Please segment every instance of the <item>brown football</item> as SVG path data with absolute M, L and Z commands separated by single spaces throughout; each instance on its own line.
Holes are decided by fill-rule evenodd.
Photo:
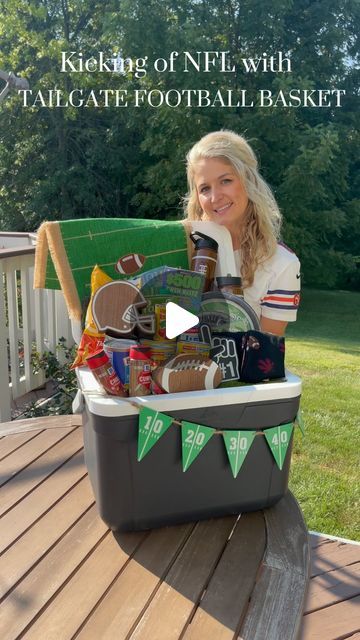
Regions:
M 188 391 L 203 390 L 216 388 L 222 382 L 222 373 L 218 365 L 210 358 L 195 354 L 181 354 L 173 358 L 163 365 L 157 368 L 153 373 L 153 381 L 167 392 L 172 393 Z
M 115 266 L 117 272 L 123 275 L 128 275 L 133 274 L 139 271 L 143 266 L 145 262 L 146 258 L 143 254 L 132 253 L 126 255 L 119 258 Z

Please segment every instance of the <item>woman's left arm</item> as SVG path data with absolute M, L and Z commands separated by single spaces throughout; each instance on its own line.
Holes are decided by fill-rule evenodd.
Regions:
M 284 336 L 285 332 L 288 322 L 285 321 L 275 320 L 263 316 L 262 315 L 260 319 L 260 323 L 261 331 L 264 332 L 271 333 L 280 336 Z

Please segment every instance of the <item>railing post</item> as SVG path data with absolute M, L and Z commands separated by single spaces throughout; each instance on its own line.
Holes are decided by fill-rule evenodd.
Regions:
M 0 421 L 8 421 L 11 417 L 12 401 L 26 393 L 43 385 L 45 381 L 44 371 L 34 374 L 32 370 L 32 354 L 35 347 L 40 356 L 46 351 L 52 351 L 60 361 L 64 362 L 62 353 L 55 350 L 61 337 L 65 338 L 67 347 L 71 347 L 74 341 L 62 292 L 50 290 L 33 290 L 32 282 L 35 250 L 33 246 L 19 246 L 14 248 L 8 247 L 0 250 Z M 20 365 L 19 345 L 23 340 L 24 370 Z
M 7 328 L 5 304 L 4 277 L 4 268 L 3 261 L 0 259 L 0 381 L 0 421 L 2 422 L 10 420 L 11 416 L 11 393 L 9 385 L 8 351 L 7 350 L 7 339 L 8 335 Z
M 29 280 L 30 276 L 27 256 L 24 256 L 21 262 L 21 292 L 22 314 L 23 341 L 24 345 L 24 362 L 25 384 L 26 393 L 34 388 L 34 376 L 32 372 L 31 357 L 32 359 L 32 330 L 31 313 L 30 282 Z

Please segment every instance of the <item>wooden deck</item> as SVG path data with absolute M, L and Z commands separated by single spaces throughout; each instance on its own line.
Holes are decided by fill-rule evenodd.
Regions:
M 149 532 L 113 534 L 99 518 L 84 464 L 81 425 L 78 416 L 41 419 L 41 429 L 37 420 L 11 422 L 10 430 L 0 429 L 1 491 L 0 502 L 1 531 L 0 540 L 0 635 L 1 639 L 28 638 L 99 640 L 144 639 L 226 640 L 231 638 L 269 640 L 271 633 L 260 636 L 239 618 L 239 612 L 251 610 L 256 598 L 248 604 L 241 601 L 246 593 L 250 596 L 255 586 L 246 582 L 254 555 L 261 558 L 266 548 L 262 512 L 159 529 Z M 329 540 L 325 537 L 311 536 L 312 556 L 311 578 L 300 635 L 301 640 L 360 639 L 360 546 Z M 278 563 L 265 563 L 256 582 L 256 590 L 282 566 Z M 287 604 L 280 581 L 278 594 L 286 615 Z M 269 605 L 265 600 L 257 616 L 263 615 Z M 289 640 L 284 636 L 275 640 Z M 268 509 L 268 527 L 271 519 Z

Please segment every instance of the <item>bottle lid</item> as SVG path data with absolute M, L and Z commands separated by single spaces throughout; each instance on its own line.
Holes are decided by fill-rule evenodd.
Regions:
M 195 246 L 195 250 L 206 248 L 216 251 L 218 250 L 218 242 L 206 235 L 196 231 L 191 233 L 190 232 L 190 237 L 193 242 Z
M 106 353 L 102 350 L 86 358 L 86 361 L 90 369 L 98 368 L 99 367 L 105 365 L 109 363 L 109 359 Z
M 242 285 L 242 281 L 241 277 L 224 276 L 222 277 L 217 277 L 216 280 L 218 287 L 220 288 L 224 286 L 236 286 L 241 287 Z

